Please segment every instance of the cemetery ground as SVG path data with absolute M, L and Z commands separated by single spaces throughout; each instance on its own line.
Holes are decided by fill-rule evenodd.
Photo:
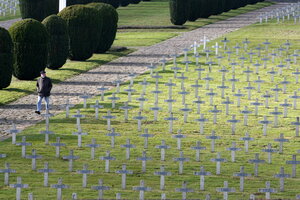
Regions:
M 153 27 L 150 29 L 129 29 L 127 28 L 118 30 L 117 37 L 114 43 L 114 46 L 122 46 L 129 47 L 130 51 L 117 52 L 111 51 L 101 55 L 94 54 L 94 56 L 85 62 L 77 62 L 69 61 L 58 71 L 47 69 L 48 77 L 55 77 L 54 82 L 57 83 L 80 73 L 84 72 L 115 59 L 118 57 L 126 55 L 131 52 L 136 48 L 147 47 L 176 36 L 181 33 L 195 29 L 199 27 L 242 14 L 257 9 L 271 5 L 271 2 L 261 2 L 254 5 L 249 5 L 245 7 L 227 12 L 217 16 L 212 16 L 207 19 L 200 19 L 195 22 L 187 22 L 184 29 L 167 29 L 171 25 L 170 21 L 168 0 L 159 1 L 161 0 L 154 0 L 150 2 L 142 2 L 137 5 L 131 5 L 127 7 L 121 7 L 117 9 L 119 16 L 119 26 L 122 27 L 127 26 L 134 27 Z M 0 91 L 0 105 L 7 104 L 36 91 L 35 81 L 23 81 L 13 78 L 11 85 L 7 88 Z M 16 17 L 20 17 L 17 14 Z M 2 16 L 0 20 L 4 17 Z
M 208 193 L 214 199 L 223 197 L 223 193 L 217 192 L 216 188 L 222 188 L 224 181 L 228 181 L 229 188 L 235 188 L 236 192 L 229 194 L 229 199 L 248 199 L 251 193 L 258 198 L 265 198 L 265 193 L 257 191 L 265 187 L 267 180 L 277 192 L 271 194 L 272 199 L 280 198 L 293 199 L 299 194 L 299 172 L 292 178 L 286 178 L 284 192 L 280 190 L 279 179 L 273 176 L 280 173 L 280 167 L 284 167 L 285 173 L 292 175 L 296 171 L 286 162 L 293 160 L 293 155 L 298 155 L 300 139 L 297 135 L 297 126 L 293 124 L 299 116 L 299 102 L 296 98 L 299 92 L 296 72 L 300 60 L 291 56 L 298 53 L 300 32 L 299 25 L 292 22 L 276 23 L 274 19 L 272 23 L 264 24 L 255 24 L 227 35 L 209 43 L 210 52 L 202 52 L 202 46 L 198 49 L 201 56 L 199 60 L 201 67 L 197 66 L 192 50 L 188 52 L 188 59 L 191 63 L 181 63 L 187 59 L 183 55 L 176 60 L 179 69 L 174 68 L 172 61 L 167 63 L 165 71 L 161 66 L 133 79 L 133 84 L 127 82 L 105 94 L 104 102 L 99 95 L 87 101 L 87 108 L 83 108 L 83 104 L 77 105 L 70 110 L 69 119 L 64 112 L 50 119 L 49 128 L 54 134 L 49 136 L 49 144 L 55 143 L 57 136 L 66 146 L 60 148 L 60 158 L 55 158 L 55 146 L 45 145 L 45 136 L 39 133 L 45 130 L 45 121 L 26 129 L 16 137 L 17 143 L 21 142 L 24 135 L 31 146 L 27 146 L 26 155 L 31 155 L 31 150 L 35 149 L 38 155 L 43 156 L 36 163 L 36 169 L 43 169 L 45 161 L 49 163 L 49 168 L 56 171 L 49 174 L 49 184 L 56 184 L 60 177 L 71 188 L 63 190 L 63 198 L 70 198 L 72 193 L 76 192 L 79 199 L 98 199 L 98 191 L 91 189 L 101 178 L 110 189 L 103 192 L 103 199 L 113 199 L 119 192 L 124 199 L 138 199 L 140 193 L 131 189 L 139 185 L 141 180 L 145 180 L 145 186 L 153 188 L 150 192 L 145 192 L 145 199 L 160 199 L 162 193 L 166 194 L 166 199 L 179 199 L 183 195 L 179 192 L 175 192 L 175 188 L 181 188 L 183 181 L 187 181 L 187 187 L 195 191 L 187 194 L 188 199 L 204 199 Z M 17 177 L 22 177 L 22 183 L 29 184 L 29 188 L 22 189 L 22 195 L 26 196 L 29 192 L 39 199 L 55 199 L 56 189 L 43 186 L 43 174 L 32 169 L 32 159 L 21 158 L 21 147 L 13 145 L 10 138 L 0 143 L 0 153 L 8 156 L 0 160 L 3 169 L 6 161 L 16 173 L 10 173 L 10 184 L 16 183 Z M 1 191 L 0 198 L 14 199 L 16 190 L 4 185 L 4 176 L 0 175 Z M 199 189 L 199 177 L 193 173 L 200 170 L 200 166 L 212 174 L 205 177 L 205 191 Z M 126 190 L 121 188 L 121 175 L 114 172 L 122 169 L 122 164 L 126 164 L 127 170 L 132 170 L 133 174 L 127 174 Z M 167 172 L 171 172 L 171 176 L 165 176 L 165 190 L 160 190 L 160 177 L 153 174 L 159 170 L 162 164 Z M 250 176 L 245 178 L 244 192 L 239 191 L 240 178 L 232 175 L 239 172 L 241 165 Z M 95 174 L 87 175 L 87 188 L 82 188 L 82 175 L 76 172 L 82 169 L 86 163 L 89 170 L 93 170 Z M 70 154 L 71 149 L 79 158 L 73 162 L 73 170 L 69 173 L 69 161 L 62 157 Z M 85 146 L 91 143 L 93 137 L 101 146 L 95 150 L 95 159 L 91 159 L 91 149 Z M 218 157 L 218 152 L 226 161 L 220 165 L 220 174 L 216 174 L 216 163 L 210 160 Z M 170 147 L 165 150 L 165 160 L 161 161 L 161 150 L 155 147 L 162 144 L 162 139 Z M 184 158 L 190 158 L 183 165 L 182 174 L 178 169 L 180 165 L 176 160 L 182 151 Z M 134 146 L 130 151 L 130 158 L 126 160 L 126 149 L 120 146 L 126 144 L 128 138 Z M 248 161 L 254 159 L 257 153 L 260 160 L 266 161 L 258 165 L 256 177 L 253 164 Z M 196 151 L 190 147 L 196 146 L 198 140 L 205 149 L 201 150 L 199 162 L 196 157 Z M 103 108 L 99 110 L 99 119 L 95 119 L 95 110 L 89 106 L 95 105 L 96 99 Z M 253 140 L 249 142 L 248 154 L 245 150 L 245 141 L 241 140 L 247 132 Z M 142 162 L 136 158 L 142 157 L 143 150 L 149 159 L 146 163 L 146 169 L 142 170 Z M 101 157 L 105 157 L 108 150 L 115 159 L 110 161 L 109 168 Z M 214 47 L 217 41 L 222 46 L 217 52 L 222 65 L 218 66 Z M 232 146 L 232 142 L 236 142 L 237 152 L 233 163 L 232 152 L 226 149 Z M 153 137 L 148 137 L 148 146 L 145 147 L 144 137 L 139 136 L 144 133 L 146 128 Z M 86 116 L 80 119 L 80 124 L 76 125 L 76 118 L 72 117 L 77 111 Z M 115 136 L 115 144 L 112 148 L 111 137 L 105 134 L 113 132 L 119 133 L 121 136 Z M 82 134 L 82 145 L 78 145 L 78 136 L 71 134 L 82 131 L 88 135 Z M 214 130 L 218 138 L 213 146 L 209 137 Z M 124 119 L 126 115 L 123 107 L 125 102 L 132 108 L 128 110 L 128 120 Z M 154 119 L 153 107 L 162 107 L 157 116 L 157 122 Z M 197 104 L 195 92 L 198 79 L 198 94 L 203 104 Z M 275 151 L 269 158 L 266 151 L 269 143 Z M 286 140 L 282 147 L 277 140 L 281 133 Z M 184 113 L 181 109 L 186 106 L 192 110 L 186 112 L 187 122 L 184 122 Z M 198 118 L 206 118 L 202 132 Z M 109 115 L 114 116 L 109 127 L 108 120 L 101 117 Z M 285 98 L 288 103 L 286 117 L 283 116 Z M 135 117 L 140 115 L 144 117 L 139 127 Z M 171 109 L 173 114 L 173 126 L 168 120 Z M 175 84 L 170 91 L 168 84 L 170 80 Z M 215 119 L 212 110 L 220 110 Z M 258 108 L 256 114 L 254 103 L 257 98 Z M 169 99 L 177 100 L 172 104 L 164 101 Z M 114 96 L 119 97 L 115 101 L 108 99 Z M 159 91 L 157 100 L 153 91 Z M 242 94 L 239 103 L 237 94 Z M 280 112 L 278 116 L 275 112 L 277 108 Z M 182 135 L 176 134 L 180 128 Z M 224 88 L 224 96 L 222 99 L 222 88 Z M 128 89 L 133 89 L 131 96 Z M 201 106 L 199 114 L 197 105 Z M 226 114 L 226 103 L 229 107 Z M 235 117 L 237 121 L 229 121 Z

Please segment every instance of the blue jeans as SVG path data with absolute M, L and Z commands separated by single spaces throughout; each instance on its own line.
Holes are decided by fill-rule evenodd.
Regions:
M 41 111 L 42 101 L 44 98 L 46 105 L 46 110 L 49 110 L 49 99 L 50 97 L 49 96 L 47 97 L 38 96 L 37 107 L 37 111 Z

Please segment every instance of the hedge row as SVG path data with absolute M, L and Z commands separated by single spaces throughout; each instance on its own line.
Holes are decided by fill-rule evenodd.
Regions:
M 100 53 L 104 53 L 110 48 L 115 38 L 117 29 L 118 14 L 113 6 L 103 3 L 92 3 L 85 5 L 75 5 L 67 7 L 61 11 L 58 15 L 51 15 L 44 19 L 42 23 L 34 19 L 30 18 L 19 21 L 13 24 L 8 31 L 0 27 L 0 41 L 1 45 L 0 54 L 0 89 L 8 87 L 11 81 L 12 75 L 21 80 L 32 80 L 39 76 L 39 72 L 47 67 L 51 69 L 58 69 L 64 65 L 67 59 L 83 61 L 91 57 L 94 52 Z
M 187 21 L 194 21 L 198 19 L 199 18 L 207 18 L 212 15 L 217 15 L 228 11 L 232 9 L 236 9 L 247 5 L 248 4 L 256 4 L 254 3 L 265 1 L 263 0 L 170 0 L 169 3 L 170 7 L 170 11 L 171 21 L 174 25 L 182 25 Z
M 20 0 L 20 10 L 22 18 L 23 19 L 28 18 L 32 18 L 41 21 L 47 17 L 53 14 L 57 14 L 59 11 L 59 0 Z M 67 6 L 69 6 L 79 4 L 100 3 L 104 3 L 109 4 L 115 8 L 117 8 L 120 6 L 127 6 L 130 4 L 137 4 L 141 2 L 141 0 L 67 0 L 66 2 Z M 151 1 L 149 0 L 143 0 L 146 1 Z

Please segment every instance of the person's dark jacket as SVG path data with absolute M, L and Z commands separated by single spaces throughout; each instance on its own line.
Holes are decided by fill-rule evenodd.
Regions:
M 36 87 L 37 85 L 37 91 L 39 96 L 46 97 L 50 96 L 50 94 L 52 87 L 52 83 L 50 78 L 46 77 L 42 78 L 41 76 L 37 81 Z

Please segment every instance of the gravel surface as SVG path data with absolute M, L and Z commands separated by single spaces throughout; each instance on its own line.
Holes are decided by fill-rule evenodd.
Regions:
M 69 99 L 71 104 L 77 104 L 83 101 L 77 97 L 85 92 L 90 95 L 96 95 L 100 93 L 96 90 L 103 84 L 113 88 L 112 82 L 116 80 L 118 75 L 121 79 L 123 81 L 129 80 L 128 74 L 132 72 L 139 74 L 141 74 L 147 71 L 146 66 L 152 63 L 157 63 L 163 56 L 167 56 L 175 52 L 181 54 L 182 49 L 190 46 L 194 41 L 198 41 L 206 36 L 210 39 L 215 39 L 229 32 L 231 32 L 253 23 L 257 22 L 257 18 L 260 14 L 283 6 L 284 4 L 281 3 L 244 14 L 222 21 L 202 27 L 193 31 L 184 33 L 177 37 L 170 39 L 158 44 L 148 47 L 141 48 L 135 52 L 130 54 L 127 56 L 119 58 L 111 62 L 67 80 L 59 84 L 55 84 L 52 91 L 51 102 L 51 113 L 56 114 L 65 109 L 61 105 L 65 103 L 66 99 Z M 7 130 L 9 130 L 13 122 L 14 122 L 19 130 L 35 124 L 44 119 L 39 115 L 35 114 L 37 95 L 33 94 L 24 97 L 8 105 L 0 106 L 0 140 L 8 137 Z

